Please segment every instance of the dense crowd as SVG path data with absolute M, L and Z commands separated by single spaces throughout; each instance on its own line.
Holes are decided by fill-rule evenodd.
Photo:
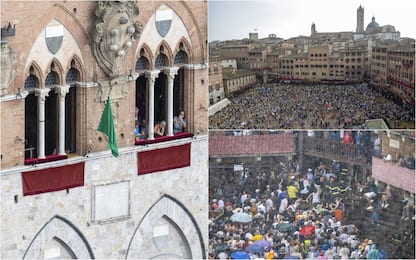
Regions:
M 218 175 L 214 173 L 210 175 L 210 200 L 209 253 L 210 258 L 225 259 L 229 258 L 272 259 L 281 259 L 285 258 L 298 259 L 376 259 L 387 258 L 386 251 L 377 247 L 377 241 L 366 238 L 354 224 L 346 221 L 347 216 L 352 213 L 351 208 L 347 208 L 345 201 L 360 201 L 360 207 L 371 215 L 367 221 L 378 225 L 380 209 L 389 207 L 391 196 L 388 186 L 382 188 L 369 177 L 366 182 L 350 187 L 349 175 L 337 161 L 330 167 L 321 164 L 314 169 L 309 169 L 304 173 L 299 173 L 299 166 L 293 162 L 286 165 L 282 163 L 278 174 L 241 172 Z M 249 216 L 249 219 L 238 219 L 236 215 Z M 414 194 L 409 201 L 414 204 Z M 353 194 L 358 197 L 352 200 Z
M 272 84 L 258 85 L 230 99 L 232 103 L 214 115 L 210 116 L 209 125 L 213 129 L 317 129 L 362 127 L 367 119 L 384 119 L 389 122 L 391 128 L 403 128 L 403 122 L 414 122 L 414 110 L 406 108 L 386 99 L 382 95 L 365 84 L 345 85 L 303 85 L 274 83 Z

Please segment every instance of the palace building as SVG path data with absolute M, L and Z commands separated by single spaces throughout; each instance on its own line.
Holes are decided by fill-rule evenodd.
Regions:
M 1 254 L 3 258 L 206 258 L 208 157 L 207 122 L 208 69 L 207 42 L 207 1 L 44 1 L 1 2 L 1 152 Z M 97 130 L 103 121 L 104 106 L 112 108 L 107 116 L 109 130 L 114 125 L 114 131 Z M 176 118 L 183 110 L 186 124 L 176 131 Z M 166 126 L 162 136 L 157 135 L 155 126 L 164 121 Z

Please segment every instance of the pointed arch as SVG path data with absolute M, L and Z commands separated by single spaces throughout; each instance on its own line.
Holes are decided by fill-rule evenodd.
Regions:
M 69 259 L 76 259 L 76 255 L 75 254 L 69 246 L 63 241 L 59 238 L 55 236 L 56 237 L 54 237 L 48 241 L 47 245 L 45 245 L 45 251 L 44 256 L 46 259 L 53 258 L 57 257 L 58 253 L 60 258 Z
M 175 55 L 180 51 L 184 51 L 186 54 L 188 59 L 188 63 L 189 63 L 193 60 L 192 53 L 192 49 L 190 44 L 185 37 L 182 37 L 175 47 L 174 51 Z
M 143 43 L 141 47 L 138 49 L 138 53 L 136 53 L 136 62 L 142 56 L 146 58 L 149 62 L 149 64 L 150 68 L 154 68 L 153 67 L 154 54 L 152 52 L 150 47 L 145 43 Z
M 83 81 L 85 77 L 85 71 L 84 66 L 80 58 L 77 54 L 73 54 L 71 58 L 70 58 L 65 70 L 66 74 L 65 75 L 65 79 L 67 75 L 70 69 L 76 69 L 79 73 L 79 81 Z
M 150 68 L 150 63 L 148 59 L 146 57 L 142 56 L 137 60 L 135 67 L 135 71 L 145 70 L 149 70 Z
M 91 248 L 88 242 L 84 236 L 78 228 L 72 223 L 68 220 L 61 216 L 57 215 L 49 220 L 38 232 L 30 243 L 28 247 L 23 256 L 23 259 L 39 259 L 44 258 L 44 252 L 49 241 L 55 239 L 70 250 L 78 259 L 93 259 L 95 258 Z
M 45 81 L 46 79 L 48 74 L 49 74 L 52 72 L 56 73 L 57 77 L 58 77 L 57 80 L 56 84 L 59 85 L 63 84 L 63 78 L 64 70 L 60 62 L 54 57 L 48 64 L 47 68 L 45 72 Z
M 126 259 L 136 258 L 151 258 L 164 255 L 165 256 L 195 259 L 206 259 L 205 248 L 201 231 L 195 219 L 185 205 L 170 195 L 165 194 L 151 206 L 140 221 L 133 235 L 128 247 Z M 168 244 L 162 248 L 158 244 L 158 239 L 160 244 L 164 244 L 168 241 L 181 246 L 174 251 L 171 251 Z M 170 237 L 172 232 L 167 228 L 171 228 L 177 234 L 176 239 L 182 241 L 176 241 Z M 151 248 L 155 248 L 155 255 L 150 255 L 147 253 L 152 252 Z M 182 255 L 177 254 L 182 250 Z M 144 251 L 147 255 L 142 255 Z M 142 249 L 146 247 L 146 251 Z M 149 238 L 153 239 L 151 242 Z
M 88 70 L 83 69 L 82 80 L 92 79 L 96 67 L 95 60 L 92 54 L 92 50 L 90 46 L 90 36 L 75 13 L 62 3 L 51 3 L 45 4 L 44 8 L 47 9 L 42 16 L 32 17 L 34 19 L 30 19 L 30 24 L 33 32 L 28 36 L 28 40 L 22 43 L 21 50 L 24 50 L 24 54 L 31 60 L 37 60 L 38 56 L 31 57 L 32 48 L 45 28 L 53 19 L 62 24 L 67 31 L 69 32 L 75 43 L 74 48 L 78 49 L 80 59 L 84 61 L 83 64 Z M 38 80 L 43 83 L 45 79 L 44 76 Z M 21 84 L 23 84 L 25 78 L 18 78 L 19 81 L 22 80 Z M 24 22 L 22 26 L 28 25 L 28 22 Z M 45 67 L 46 66 L 42 65 L 42 72 Z M 73 35 L 78 35 L 75 39 Z
M 190 19 L 191 23 L 195 26 L 196 30 L 195 37 L 190 38 L 193 39 L 190 41 L 194 42 L 193 38 L 194 40 L 195 38 L 195 42 L 194 46 L 199 46 L 191 49 L 193 53 L 199 51 L 200 53 L 199 52 L 200 59 L 206 59 L 207 38 L 203 36 L 202 30 L 201 29 L 193 12 L 189 5 L 186 1 L 181 1 L 177 3 L 180 4 L 185 8 L 186 12 L 186 14 L 182 12 L 178 13 L 179 17 L 181 17 L 181 19 Z M 192 62 L 195 62 L 194 58 L 197 58 L 198 54 L 194 54 L 196 55 L 192 55 Z M 185 18 L 185 17 L 189 17 L 190 18 Z
M 173 60 L 174 65 L 180 65 L 187 64 L 189 60 L 189 58 L 185 51 L 181 50 L 179 50 L 176 54 L 174 58 L 174 62 Z
M 32 78 L 32 79 L 37 81 L 35 86 L 36 88 L 40 88 L 44 86 L 43 81 L 44 78 L 39 65 L 35 62 L 37 61 L 32 61 L 29 65 L 25 70 L 24 77 L 24 84 L 23 84 L 26 88 L 26 80 L 28 80 L 28 78 Z
M 157 53 L 155 55 L 155 61 L 154 63 L 156 68 L 156 60 L 160 54 L 164 54 L 167 58 L 167 66 L 172 66 L 173 62 L 173 57 L 174 57 L 171 49 L 168 43 L 164 40 L 162 40 L 159 44 L 157 49 Z
M 150 69 L 154 66 L 152 64 L 153 58 L 153 56 L 149 47 L 147 44 L 143 44 L 137 56 L 135 64 L 135 71 L 145 69 Z
M 169 67 L 169 58 L 163 53 L 161 53 L 157 55 L 155 61 L 155 68 Z
M 194 59 L 206 59 L 207 39 L 206 40 L 207 33 L 204 38 L 203 30 L 198 22 L 192 9 L 188 2 L 190 1 L 169 1 L 163 3 L 174 11 L 183 22 L 189 32 L 192 31 L 195 33 L 190 34 L 189 33 L 193 48 L 190 48 L 192 55 L 188 56 L 193 59 L 188 61 L 191 63 L 200 62 Z M 157 9 L 158 7 L 154 8 Z

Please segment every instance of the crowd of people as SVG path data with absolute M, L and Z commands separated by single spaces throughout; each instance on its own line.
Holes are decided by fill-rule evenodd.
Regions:
M 274 83 L 258 85 L 230 99 L 232 103 L 209 118 L 209 124 L 212 129 L 324 129 L 332 128 L 341 129 L 355 127 L 362 127 L 367 119 L 383 119 L 389 122 L 391 128 L 406 128 L 402 125 L 414 121 L 414 110 L 406 108 L 386 99 L 382 95 L 365 84 L 341 85 L 301 85 L 293 84 Z
M 355 184 L 349 180 L 350 176 L 340 164 L 335 162 L 330 166 L 320 164 L 301 173 L 297 163 L 293 162 L 281 165 L 277 174 L 267 173 L 231 172 L 227 174 L 220 174 L 210 173 L 210 206 L 209 243 L 209 258 L 214 259 L 244 258 L 257 259 L 281 259 L 285 258 L 298 259 L 378 259 L 387 258 L 387 252 L 381 248 L 377 248 L 378 244 L 373 237 L 367 237 L 347 218 L 354 213 L 354 203 L 360 203 L 360 207 L 365 211 L 361 215 L 368 215 L 365 225 L 373 224 L 378 226 L 379 214 L 379 209 L 386 209 L 392 201 L 391 193 L 388 186 L 382 188 L 370 177 L 363 183 Z M 405 197 L 407 205 L 414 203 L 414 195 Z M 234 217 L 240 214 L 250 218 L 240 220 Z M 403 210 L 405 215 L 402 219 L 409 217 L 406 205 Z

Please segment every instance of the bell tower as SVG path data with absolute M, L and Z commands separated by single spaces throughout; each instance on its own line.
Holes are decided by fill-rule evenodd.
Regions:
M 357 33 L 361 33 L 364 32 L 364 8 L 360 5 L 358 9 L 357 10 L 357 24 L 356 31 Z
M 312 23 L 311 28 L 311 36 L 312 36 L 317 33 L 315 23 Z

